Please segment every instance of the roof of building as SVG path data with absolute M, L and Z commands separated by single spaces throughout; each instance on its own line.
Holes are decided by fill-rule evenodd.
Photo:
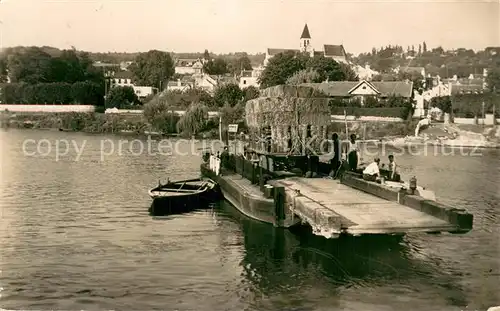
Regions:
M 327 56 L 346 56 L 346 53 L 344 48 L 343 45 L 326 45 L 325 43 L 324 48 L 324 55 Z
M 355 88 L 359 84 L 364 81 L 333 81 L 335 82 L 321 83 L 308 83 L 302 85 L 314 87 L 324 92 L 329 96 L 336 97 L 345 97 L 350 96 L 349 92 Z M 412 82 L 396 81 L 390 82 L 366 82 L 372 86 L 379 92 L 381 96 L 388 96 L 393 95 L 400 96 L 408 98 L 412 96 L 413 84 Z
M 94 62 L 93 65 L 95 67 L 120 67 L 120 64 L 108 63 L 98 62 Z
M 460 84 L 451 84 L 451 93 L 454 94 L 465 94 L 478 93 L 482 93 L 483 91 L 483 87 L 482 85 L 470 84 L 466 85 Z
M 301 35 L 300 39 L 311 39 L 310 33 L 308 27 L 306 23 L 305 25 Z
M 190 67 L 199 62 L 201 63 L 201 60 L 197 59 L 177 59 L 176 62 L 176 66 L 181 67 Z
M 273 56 L 279 54 L 279 53 L 292 52 L 298 52 L 301 50 L 297 49 L 284 49 L 272 48 L 268 48 L 267 51 L 268 54 Z
M 134 77 L 133 73 L 129 71 L 117 71 L 119 72 L 115 72 L 113 78 L 131 79 Z
M 241 72 L 241 77 L 252 77 L 252 71 L 250 70 L 245 70 Z
M 232 76 L 225 76 L 209 75 L 210 77 L 216 81 L 217 81 L 218 84 L 238 84 L 239 82 Z

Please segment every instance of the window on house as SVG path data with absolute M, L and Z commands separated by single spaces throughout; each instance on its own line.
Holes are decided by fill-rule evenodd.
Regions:
M 243 84 L 246 84 L 246 80 L 243 80 Z
M 118 83 L 121 84 L 122 83 L 122 79 L 118 79 Z
M 366 89 L 366 86 L 363 86 L 362 88 L 363 90 Z

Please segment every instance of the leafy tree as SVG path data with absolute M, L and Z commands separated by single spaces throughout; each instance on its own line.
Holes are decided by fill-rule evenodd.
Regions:
M 306 65 L 303 57 L 298 54 L 291 52 L 286 52 L 284 53 L 279 53 L 269 60 L 269 62 L 264 70 L 258 79 L 260 84 L 261 88 L 265 88 L 276 85 L 285 84 L 288 78 L 295 74 L 297 72 L 306 68 Z
M 348 81 L 358 81 L 359 79 L 358 75 L 356 73 L 352 68 L 350 65 L 343 63 L 339 63 L 339 66 L 343 74 L 343 80 Z
M 193 103 L 186 112 L 180 119 L 177 124 L 177 128 L 179 132 L 189 135 L 194 135 L 198 133 L 204 129 L 206 125 L 208 118 L 208 108 L 204 105 L 200 103 Z
M 452 106 L 451 97 L 449 96 L 444 96 L 440 97 L 434 97 L 431 99 L 430 106 L 432 107 L 436 107 L 438 108 L 445 113 L 451 113 Z
M 425 40 L 423 43 L 423 47 L 422 50 L 423 48 L 423 53 L 426 53 L 427 51 L 427 46 Z
M 210 54 L 208 50 L 206 48 L 203 55 L 203 57 L 204 59 L 209 60 L 210 60 Z
M 228 67 L 229 72 L 233 74 L 240 74 L 242 70 L 252 70 L 252 67 L 250 59 L 245 55 L 242 56 L 234 59 L 229 62 Z
M 201 103 L 207 106 L 214 106 L 214 101 L 211 95 L 205 91 L 197 88 L 189 89 L 184 91 L 180 91 L 176 90 L 172 91 L 167 91 L 166 95 L 166 99 L 171 107 L 175 107 L 184 109 L 188 107 L 194 103 Z
M 228 66 L 225 60 L 221 58 L 218 58 L 214 60 L 210 60 L 204 64 L 203 69 L 205 73 L 212 75 L 222 75 L 228 72 Z
M 234 84 L 226 84 L 217 88 L 214 93 L 214 100 L 217 106 L 221 107 L 225 105 L 234 106 L 238 103 L 244 98 L 245 94 L 239 87 L 238 85 Z
M 257 88 L 253 86 L 250 86 L 242 90 L 243 91 L 245 95 L 244 96 L 245 101 L 252 100 L 250 99 L 258 98 L 260 94 L 258 88 Z
M 22 52 L 16 52 L 8 56 L 8 64 L 9 74 L 12 83 L 21 82 L 25 82 L 33 84 L 47 82 L 51 82 L 50 71 L 51 73 L 51 56 L 40 48 L 36 47 L 31 47 Z
M 308 59 L 306 66 L 307 68 L 315 70 L 319 75 L 319 83 L 326 80 L 331 81 L 340 81 L 344 79 L 344 74 L 339 64 L 331 58 L 327 58 L 322 55 L 320 56 L 316 56 Z
M 311 58 L 309 54 L 303 53 L 286 52 L 284 53 L 279 53 L 271 59 L 259 78 L 260 85 L 263 88 L 286 83 L 288 79 L 298 72 L 305 69 L 309 69 L 316 72 L 319 76 L 315 81 L 320 82 L 327 80 L 330 81 L 339 81 L 344 80 L 345 76 L 339 64 L 332 59 L 321 56 L 315 56 Z
M 6 59 L 2 58 L 0 58 L 0 83 L 4 83 L 7 82 L 7 63 Z
M 245 112 L 244 105 L 241 103 L 236 104 L 238 105 L 232 106 L 225 104 L 219 111 L 223 124 L 227 125 L 228 124 L 233 124 L 238 123 L 243 120 L 244 112 Z
M 128 86 L 118 86 L 111 89 L 107 96 L 106 101 L 106 107 L 111 108 L 124 108 L 131 105 L 140 104 L 140 102 L 132 87 Z
M 298 85 L 304 83 L 318 83 L 322 81 L 320 76 L 316 70 L 310 68 L 308 69 L 303 69 L 297 72 L 293 75 L 287 79 L 286 84 L 294 85 Z
M 89 81 L 81 81 L 74 83 L 71 87 L 71 95 L 75 103 L 80 104 L 88 104 L 99 105 L 99 106 L 103 105 L 104 91 L 103 84 L 93 82 Z
M 490 91 L 500 92 L 500 70 L 497 66 L 497 68 L 493 68 L 489 69 L 486 79 L 486 82 L 488 87 Z
M 140 85 L 152 86 L 160 89 L 164 89 L 168 80 L 174 75 L 175 71 L 174 61 L 169 53 L 157 50 L 151 50 L 147 52 L 139 54 L 129 69 L 134 75 L 136 83 Z
M 53 81 L 63 81 L 69 83 L 73 83 L 85 80 L 85 69 L 78 56 L 74 50 L 64 50 L 59 57 L 55 57 L 51 59 L 51 68 L 50 79 Z
M 177 131 L 177 124 L 180 119 L 180 117 L 174 113 L 174 109 L 170 107 L 166 99 L 158 96 L 157 97 L 144 105 L 143 109 L 143 113 L 146 119 L 151 126 L 155 129 L 160 131 L 164 133 L 173 133 Z

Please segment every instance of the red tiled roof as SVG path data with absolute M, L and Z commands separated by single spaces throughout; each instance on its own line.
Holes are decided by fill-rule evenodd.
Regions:
M 324 45 L 324 52 L 325 56 L 346 56 L 345 50 L 343 46 L 344 45 Z
M 303 31 L 301 35 L 300 39 L 311 39 L 310 33 L 308 27 L 306 23 L 303 30 Z

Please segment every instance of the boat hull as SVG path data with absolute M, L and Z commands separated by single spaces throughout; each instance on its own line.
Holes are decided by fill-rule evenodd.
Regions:
M 153 201 L 149 209 L 150 214 L 157 216 L 163 216 L 173 214 L 178 214 L 188 212 L 199 209 L 209 208 L 210 204 L 220 199 L 221 195 L 218 185 L 211 180 L 209 185 L 200 191 L 195 191 L 183 193 L 169 192 L 167 191 L 164 195 L 160 195 L 155 192 L 156 187 L 148 192 Z
M 273 199 L 265 198 L 263 194 L 260 195 L 246 190 L 242 183 L 239 183 L 229 176 L 218 176 L 210 170 L 206 164 L 201 164 L 200 169 L 202 175 L 208 177 L 217 183 L 224 198 L 236 208 L 239 212 L 248 217 L 255 220 L 271 224 L 278 227 L 288 228 L 300 224 L 300 219 L 289 211 L 285 211 L 285 219 L 278 222 L 276 219 L 275 210 L 275 204 Z

